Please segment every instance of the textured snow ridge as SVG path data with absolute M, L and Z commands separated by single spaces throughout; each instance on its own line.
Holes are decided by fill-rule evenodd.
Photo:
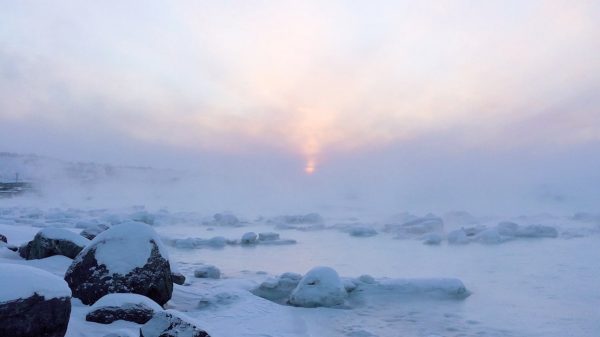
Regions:
M 125 275 L 137 267 L 141 267 L 145 265 L 151 254 L 152 246 L 151 241 L 154 241 L 158 247 L 161 255 L 168 260 L 168 253 L 156 232 L 148 225 L 144 223 L 134 222 L 128 222 L 115 226 L 101 233 L 92 240 L 88 247 L 79 254 L 78 258 L 86 255 L 90 249 L 96 249 L 95 256 L 99 264 L 104 264 L 110 272 Z
M 21 299 L 29 298 L 35 294 L 42 296 L 46 299 L 65 297 L 71 297 L 71 291 L 66 282 L 61 278 L 41 269 L 22 265 L 2 263 L 0 265 L 0 303 Z

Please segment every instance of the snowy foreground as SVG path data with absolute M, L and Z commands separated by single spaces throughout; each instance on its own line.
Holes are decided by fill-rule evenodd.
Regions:
M 600 336 L 600 216 L 585 214 L 563 217 L 545 215 L 514 218 L 475 217 L 463 212 L 450 213 L 440 217 L 431 214 L 420 217 L 405 213 L 390 217 L 343 218 L 308 214 L 245 218 L 227 212 L 210 215 L 147 210 L 142 207 L 116 210 L 0 208 L 0 234 L 8 239 L 0 244 L 0 305 L 37 294 L 56 301 L 73 296 L 66 336 L 140 336 L 140 326 L 144 336 L 152 336 L 174 319 L 201 328 L 213 337 L 268 336 L 272 337 L 301 336 Z M 150 297 L 128 294 L 104 295 L 85 287 L 86 282 L 105 280 L 101 275 L 136 275 L 150 260 L 157 273 L 139 285 Z M 161 281 L 172 278 L 159 273 L 186 276 L 181 285 Z M 128 285 L 111 284 L 105 291 L 125 293 Z M 99 267 L 81 280 L 91 258 Z M 108 316 L 119 319 L 105 325 Z

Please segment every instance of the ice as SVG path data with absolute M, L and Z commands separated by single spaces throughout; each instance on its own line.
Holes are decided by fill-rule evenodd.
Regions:
M 241 239 L 241 244 L 250 245 L 248 244 L 253 244 L 257 243 L 257 239 L 258 237 L 256 233 L 252 232 L 246 232 L 248 233 L 244 233 Z
M 449 244 L 466 244 L 470 242 L 470 240 L 465 230 L 463 229 L 457 229 L 459 230 L 455 230 L 448 233 L 447 238 Z
M 318 306 L 331 307 L 340 306 L 344 304 L 347 294 L 343 284 L 340 278 L 335 270 L 329 267 L 315 267 L 309 271 L 300 281 L 290 296 L 289 303 L 296 306 L 305 307 L 320 307 Z
M 47 299 L 71 296 L 71 291 L 66 282 L 61 278 L 46 271 L 41 269 L 23 265 L 7 263 L 0 263 L 0 293 L 0 303 L 5 302 L 28 298 L 36 294 L 44 297 Z
M 258 240 L 261 241 L 271 241 L 280 239 L 280 235 L 279 233 L 271 232 L 262 232 L 258 234 Z

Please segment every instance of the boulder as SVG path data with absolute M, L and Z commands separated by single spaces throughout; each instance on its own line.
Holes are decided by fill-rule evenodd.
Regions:
M 7 243 L 7 237 L 1 234 L 0 235 L 0 241 L 1 241 L 5 243 Z
M 78 298 L 85 304 L 91 304 L 105 295 L 111 293 L 133 293 L 146 296 L 163 306 L 171 297 L 173 289 L 173 283 L 170 265 L 167 252 L 157 234 L 149 225 L 136 222 L 128 222 L 113 227 L 101 233 L 82 251 L 77 256 L 65 274 L 65 279 L 73 292 L 73 296 Z
M 43 229 L 36 234 L 33 240 L 21 246 L 18 251 L 21 256 L 27 260 L 36 259 L 40 259 L 56 255 L 62 255 L 71 258 L 75 258 L 79 252 L 81 252 L 90 241 L 68 230 L 59 228 L 48 227 Z
M 172 310 L 160 312 L 155 314 L 152 319 L 140 328 L 140 337 L 211 337 L 208 333 L 191 323 L 180 314 Z
M 197 278 L 204 278 L 219 279 L 221 275 L 221 273 L 219 269 L 215 266 L 211 265 L 202 265 L 197 268 L 196 268 L 194 272 L 194 276 Z
M 285 302 L 299 283 L 302 278 L 302 275 L 295 273 L 287 272 L 276 278 L 270 278 L 260 284 L 260 286 L 252 291 L 254 295 L 276 302 Z
M 244 234 L 243 235 L 240 242 L 242 243 L 240 244 L 247 245 L 256 244 L 257 242 L 257 234 L 253 232 L 248 232 Z
M 140 324 L 144 324 L 152 318 L 155 313 L 163 310 L 159 305 L 150 299 L 144 296 L 135 294 L 108 294 L 97 301 L 90 309 L 86 317 L 86 321 L 89 321 L 104 324 L 109 324 L 115 321 L 120 320 L 134 322 Z
M 97 225 L 93 225 L 85 229 L 80 232 L 80 235 L 88 239 L 89 240 L 93 240 L 97 235 L 106 230 L 109 229 L 109 226 L 105 224 L 99 224 Z
M 289 304 L 302 307 L 333 307 L 343 305 L 347 296 L 347 293 L 339 276 L 335 270 L 329 267 L 315 267 L 308 272 L 300 281 L 292 293 L 289 300 Z
M 11 264 L 0 264 L 0 315 L 0 336 L 21 337 L 61 337 L 65 336 L 69 321 L 71 309 L 71 292 L 65 281 L 50 273 L 40 269 L 27 266 Z
M 180 285 L 184 285 L 186 280 L 186 278 L 182 273 L 178 272 L 172 272 L 171 275 L 173 282 L 174 283 Z

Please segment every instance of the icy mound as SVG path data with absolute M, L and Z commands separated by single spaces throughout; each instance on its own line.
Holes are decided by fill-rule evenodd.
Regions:
M 497 244 L 518 239 L 551 238 L 558 238 L 558 232 L 556 228 L 544 225 L 533 225 L 521 226 L 512 222 L 500 222 L 495 227 L 489 228 L 482 226 L 463 228 L 448 233 L 447 239 L 449 244 L 466 244 L 472 242 L 477 242 L 485 244 Z
M 301 274 L 287 272 L 276 278 L 270 278 L 260 284 L 260 286 L 252 291 L 252 293 L 260 297 L 276 302 L 283 303 L 287 300 L 302 278 Z
M 0 303 L 20 299 L 29 298 L 35 294 L 42 296 L 46 299 L 66 297 L 71 297 L 71 290 L 64 280 L 46 271 L 28 266 L 2 263 L 0 267 Z
M 197 278 L 202 278 L 219 279 L 221 275 L 221 274 L 220 270 L 215 266 L 211 265 L 202 265 L 200 266 L 194 270 L 194 276 Z
M 305 307 L 320 307 L 318 306 L 333 307 L 343 305 L 347 295 L 345 288 L 338 274 L 334 269 L 327 267 L 315 267 L 308 272 L 300 281 L 290 296 L 289 302 L 291 305 Z
M 383 279 L 376 281 L 365 282 L 359 278 L 354 280 L 357 286 L 354 292 L 359 293 L 363 296 L 373 296 L 378 295 L 388 296 L 392 295 L 413 296 L 423 296 L 444 297 L 460 299 L 467 298 L 470 294 L 461 280 L 453 278 L 414 279 Z

